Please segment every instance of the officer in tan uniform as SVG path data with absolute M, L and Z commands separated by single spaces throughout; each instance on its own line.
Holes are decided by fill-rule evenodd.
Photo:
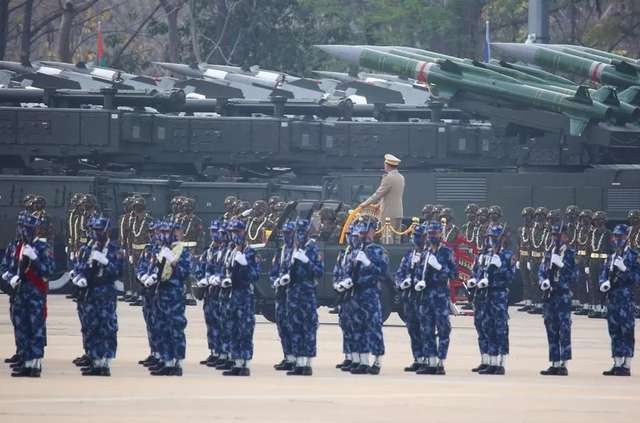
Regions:
M 131 276 L 136 297 L 130 305 L 135 306 L 143 306 L 142 285 L 137 282 L 136 269 L 135 267 L 139 261 L 141 256 L 150 242 L 150 227 L 152 219 L 146 210 L 146 203 L 144 198 L 140 196 L 134 196 L 132 202 L 132 209 L 130 223 L 128 257 L 127 256 L 128 263 L 132 272 Z
M 379 218 L 383 223 L 388 217 L 391 224 L 395 230 L 400 230 L 401 222 L 403 215 L 403 196 L 405 184 L 404 176 L 400 174 L 397 168 L 401 160 L 391 154 L 384 155 L 384 175 L 377 190 L 366 200 L 359 207 L 375 206 L 378 210 Z M 400 237 L 394 236 L 394 240 L 398 242 Z

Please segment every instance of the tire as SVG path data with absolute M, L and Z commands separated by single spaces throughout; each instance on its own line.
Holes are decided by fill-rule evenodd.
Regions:
M 260 310 L 262 315 L 270 322 L 274 323 L 276 322 L 276 318 L 275 303 L 268 303 L 266 304 L 262 304 Z

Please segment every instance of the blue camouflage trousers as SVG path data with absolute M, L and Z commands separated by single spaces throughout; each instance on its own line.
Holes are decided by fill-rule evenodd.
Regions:
M 376 287 L 367 287 L 363 288 L 355 287 L 352 300 L 351 319 L 353 338 L 353 352 L 364 353 L 371 353 L 376 356 L 382 356 L 385 352 L 385 348 L 382 327 L 382 315 L 380 299 L 380 290 Z
M 424 347 L 422 337 L 422 333 L 420 328 L 419 309 L 418 294 L 412 289 L 407 289 L 401 293 L 401 304 L 407 330 L 409 335 L 412 354 L 415 360 L 423 357 L 423 353 Z
M 229 352 L 231 360 L 251 360 L 253 356 L 253 337 L 255 326 L 255 301 L 252 289 L 232 289 L 228 307 L 228 318 L 225 322 L 229 336 Z
M 343 354 L 351 354 L 352 352 L 356 352 L 353 340 L 353 326 L 351 317 L 353 308 L 352 301 L 353 301 L 350 293 L 343 293 L 343 299 L 341 300 L 338 317 L 338 322 L 342 332 L 342 348 Z
M 87 301 L 93 314 L 85 316 L 87 347 L 87 354 L 91 359 L 112 358 L 116 357 L 118 324 L 116 311 L 117 297 L 117 293 L 114 285 L 104 285 L 90 288 L 87 297 Z
M 208 287 L 203 302 L 203 310 L 207 332 L 207 337 L 208 349 L 219 353 L 219 348 L 220 344 L 219 337 L 220 332 L 219 327 L 220 323 L 219 316 L 218 289 L 214 287 Z
M 314 283 L 309 281 L 300 282 L 296 281 L 287 287 L 286 317 L 289 335 L 291 340 L 291 344 L 292 354 L 297 357 L 316 357 L 318 321 L 316 290 Z
M 16 347 L 16 354 L 20 355 L 21 354 L 20 349 L 20 347 L 18 343 L 18 339 L 19 335 L 17 331 L 17 328 L 15 318 L 15 294 L 12 294 L 9 299 L 9 313 L 14 333 L 14 340 Z
M 231 347 L 231 325 L 229 322 L 231 318 L 231 311 L 230 307 L 231 299 L 231 288 L 221 288 L 219 296 L 219 302 L 218 307 L 220 318 L 220 353 L 229 355 Z
M 86 298 L 86 288 L 79 291 L 82 295 L 77 299 L 76 308 L 77 313 L 80 324 L 83 350 L 85 354 L 89 354 L 88 353 L 87 323 L 86 325 L 87 316 L 92 314 L 92 307 L 88 302 Z
M 159 338 L 158 340 L 159 352 L 164 361 L 175 360 L 184 360 L 186 352 L 186 346 L 185 329 L 187 325 L 184 296 L 185 290 L 181 282 L 171 280 L 166 282 L 161 282 L 158 288 L 156 312 Z
M 486 335 L 488 342 L 488 348 L 487 353 L 492 356 L 499 355 L 507 355 L 509 352 L 509 338 L 508 315 L 508 291 L 505 289 L 493 289 L 489 288 L 487 295 L 486 306 L 486 317 L 483 321 L 484 329 L 483 331 Z
M 449 309 L 450 294 L 448 288 L 446 287 L 428 288 L 419 293 L 418 292 L 419 304 L 420 324 L 424 345 L 423 357 L 436 357 L 446 360 L 449 346 L 451 327 L 449 316 L 450 308 Z
M 635 324 L 633 294 L 633 289 L 630 287 L 615 287 L 610 290 L 608 294 L 608 311 L 607 316 L 608 330 L 611 340 L 611 345 L 612 357 L 633 357 L 635 346 Z
M 487 306 L 487 295 L 486 290 L 480 290 L 476 288 L 476 291 L 474 301 L 474 324 L 478 338 L 478 343 L 480 354 L 489 354 L 489 340 L 486 332 Z
M 549 349 L 549 361 L 564 361 L 572 359 L 571 340 L 571 306 L 572 296 L 570 290 L 560 290 L 556 289 L 551 292 L 549 298 L 547 298 L 543 305 L 543 314 L 544 322 L 547 334 Z
M 285 288 L 279 287 L 276 294 L 275 307 L 275 313 L 276 325 L 282 349 L 285 356 L 293 354 L 291 343 L 291 339 L 289 333 L 289 329 L 287 321 L 287 301 Z
M 41 292 L 34 286 L 28 282 L 23 281 L 17 288 L 14 300 L 13 309 L 14 322 L 15 326 L 16 343 L 20 352 L 22 360 L 26 360 L 41 359 L 44 355 L 44 349 L 46 345 L 46 317 L 45 313 L 46 301 L 46 295 Z
M 158 352 L 159 350 L 157 339 L 158 339 L 158 328 L 156 322 L 156 312 L 155 307 L 156 303 L 155 296 L 155 288 L 142 288 L 143 303 L 142 310 L 145 323 L 150 351 L 154 353 Z

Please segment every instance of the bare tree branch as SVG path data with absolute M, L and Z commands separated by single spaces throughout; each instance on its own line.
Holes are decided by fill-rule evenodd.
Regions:
M 112 64 L 116 68 L 122 55 L 124 53 L 131 43 L 138 35 L 147 24 L 160 9 L 161 9 L 162 5 L 158 4 L 155 8 L 141 23 L 138 27 L 121 48 L 116 54 L 113 59 Z

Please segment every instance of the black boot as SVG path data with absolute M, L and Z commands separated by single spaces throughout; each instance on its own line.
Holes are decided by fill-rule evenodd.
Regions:
M 364 364 L 360 364 L 356 367 L 354 367 L 352 366 L 350 370 L 351 374 L 368 374 L 370 366 Z
M 234 365 L 234 361 L 230 360 L 224 360 L 224 362 L 220 364 L 216 365 L 215 369 L 218 370 L 226 370 L 224 371 L 230 370 L 232 369 Z
M 250 376 L 250 369 L 246 367 L 232 367 L 232 368 L 223 372 L 223 376 Z
M 207 367 L 215 367 L 217 364 L 219 357 L 214 355 L 212 359 L 213 360 L 208 361 L 206 364 Z
M 436 371 L 436 367 L 426 365 L 420 369 L 416 371 L 416 374 L 423 375 L 434 375 Z
M 87 371 L 82 371 L 82 376 L 103 376 L 107 377 L 111 376 L 110 369 L 109 367 L 93 367 L 86 370 Z
M 344 367 L 350 367 L 352 363 L 352 360 L 345 359 L 343 362 L 336 364 L 336 369 L 341 369 Z
M 614 366 L 609 370 L 604 371 L 602 374 L 605 376 L 630 376 L 630 369 L 621 366 L 619 367 Z
M 339 369 L 344 372 L 349 372 L 354 368 L 358 367 L 359 365 L 360 364 L 352 361 L 348 365 L 344 365 Z
M 9 368 L 10 367 L 12 369 L 18 369 L 23 367 L 24 365 L 24 361 L 21 360 L 10 364 Z
M 527 312 L 531 309 L 531 305 L 525 305 L 517 309 L 517 311 L 522 312 Z
M 478 372 L 478 374 L 489 375 L 504 375 L 505 373 L 505 369 L 503 366 L 499 366 L 495 365 L 497 366 L 489 366 L 484 370 Z
M 409 366 L 405 367 L 404 370 L 406 372 L 415 372 L 420 369 L 421 365 L 422 364 L 418 362 L 414 362 Z
M 375 364 L 371 366 L 370 366 L 368 370 L 368 374 L 375 375 L 379 375 L 381 370 L 381 368 L 379 365 Z
M 41 370 L 40 368 L 36 368 L 20 367 L 21 368 L 16 368 L 13 373 L 11 373 L 12 378 L 13 377 L 28 377 L 39 378 L 41 375 Z
M 294 362 L 290 362 L 285 359 L 284 358 L 281 362 L 274 365 L 274 369 L 278 371 L 290 371 L 292 370 L 296 367 Z
M 145 364 L 152 362 L 150 361 L 155 361 L 155 357 L 152 355 L 150 355 L 145 358 L 146 359 L 140 360 L 139 359 L 138 364 L 143 365 L 147 365 Z
M 313 374 L 312 369 L 310 366 L 296 366 L 295 368 L 290 371 L 287 372 L 286 375 L 291 376 L 310 376 Z
M 165 366 L 164 362 L 160 360 L 159 360 L 154 364 L 152 364 L 148 366 L 146 366 L 149 371 L 151 372 L 158 371 L 164 368 Z
M 470 370 L 473 372 L 479 373 L 482 371 L 483 371 L 489 367 L 489 365 L 485 364 L 481 364 L 476 367 Z
M 150 373 L 153 376 L 182 376 L 183 372 L 181 367 L 175 366 L 163 366 L 163 367 Z
M 10 364 L 12 364 L 21 361 L 21 358 L 17 353 L 15 354 L 9 358 L 4 359 L 4 362 Z
M 441 365 L 437 365 L 439 366 L 435 367 L 435 372 L 432 374 L 437 375 L 445 375 L 446 373 L 444 367 Z
M 77 358 L 73 360 L 73 364 L 74 364 L 78 367 L 85 367 L 90 365 L 91 364 L 91 360 L 90 359 L 87 355 L 83 355 L 83 356 Z
M 211 361 L 217 360 L 217 356 L 216 358 L 213 354 L 211 354 L 205 359 L 200 361 L 199 364 L 202 365 L 208 365 L 208 363 L 213 362 Z

